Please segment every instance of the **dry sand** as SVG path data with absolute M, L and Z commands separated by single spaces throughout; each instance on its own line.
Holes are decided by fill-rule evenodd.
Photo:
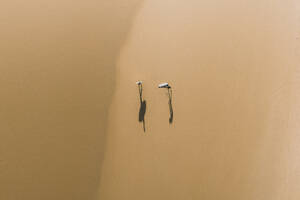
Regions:
M 246 1 L 234 0 L 191 1 L 157 0 L 149 0 L 143 2 L 135 19 L 129 35 L 118 59 L 116 92 L 111 106 L 107 136 L 106 153 L 99 194 L 102 200 L 222 200 L 296 200 L 300 199 L 299 180 L 300 153 L 299 146 L 300 139 L 299 134 L 299 49 L 299 3 L 295 1 L 279 1 L 257 0 Z M 147 102 L 147 109 L 145 117 L 146 133 L 143 132 L 142 124 L 138 122 L 138 113 L 139 105 L 138 90 L 135 84 L 137 80 L 144 80 L 144 97 Z M 158 89 L 157 85 L 162 82 L 169 82 L 173 88 L 173 98 L 174 120 L 173 125 L 168 123 L 169 112 L 167 92 L 163 89 Z

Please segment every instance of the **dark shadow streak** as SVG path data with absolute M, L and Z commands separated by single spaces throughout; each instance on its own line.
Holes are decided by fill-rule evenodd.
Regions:
M 169 124 L 172 124 L 173 122 L 173 117 L 174 113 L 173 113 L 172 98 L 172 88 L 170 87 L 168 87 L 168 91 L 169 103 L 168 101 L 169 106 L 169 110 L 170 114 L 169 119 Z
M 143 128 L 144 132 L 146 132 L 145 125 L 145 121 L 146 105 L 146 100 L 143 100 L 142 93 L 143 95 L 143 89 L 142 84 L 137 86 L 139 87 L 140 108 L 139 111 L 139 122 L 142 122 L 143 124 Z

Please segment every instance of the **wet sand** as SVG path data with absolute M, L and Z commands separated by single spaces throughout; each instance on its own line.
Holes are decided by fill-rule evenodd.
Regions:
M 0 38 L 1 42 L 0 51 L 0 200 L 7 200 L 85 200 L 95 199 L 99 186 L 100 174 L 104 153 L 106 124 L 108 111 L 115 87 L 116 65 L 116 59 L 122 46 L 139 0 L 134 0 L 129 3 L 120 0 L 75 2 L 67 0 L 41 1 L 34 0 L 24 1 L 13 0 L 2 2 L 0 10 Z

